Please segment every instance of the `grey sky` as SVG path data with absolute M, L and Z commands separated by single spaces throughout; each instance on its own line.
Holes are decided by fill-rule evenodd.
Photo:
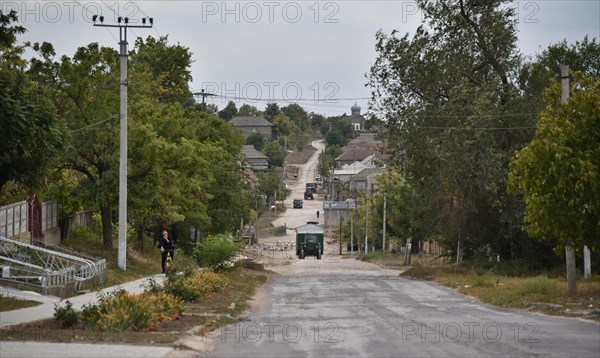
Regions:
M 337 115 L 349 112 L 355 101 L 366 111 L 370 91 L 365 86 L 365 76 L 375 59 L 374 37 L 378 28 L 389 34 L 394 28 L 401 33 L 413 32 L 422 20 L 413 1 L 134 1 L 2 1 L 0 7 L 3 11 L 19 9 L 22 24 L 29 32 L 20 39 L 35 42 L 49 41 L 54 45 L 58 55 L 72 56 L 76 48 L 94 42 L 117 49 L 118 30 L 92 27 L 91 14 L 99 12 L 105 16 L 105 24 L 116 23 L 116 13 L 137 20 L 146 16 L 154 18 L 155 29 L 134 29 L 129 32 L 130 46 L 136 36 L 169 36 L 169 41 L 189 47 L 193 55 L 192 73 L 193 77 L 192 89 L 198 92 L 201 88 L 231 97 L 260 97 L 266 101 L 249 101 L 263 110 L 267 99 L 289 99 L 289 102 L 279 101 L 280 107 L 300 98 L 306 100 L 297 102 L 308 110 L 327 115 Z M 600 37 L 600 1 L 560 1 L 522 1 L 513 3 L 519 13 L 519 47 L 524 54 L 531 55 L 541 51 L 549 45 L 565 39 L 572 43 L 586 36 Z M 223 109 L 229 99 L 215 98 L 211 100 Z M 330 101 L 315 103 L 315 98 L 326 99 Z M 238 107 L 246 101 L 236 100 Z

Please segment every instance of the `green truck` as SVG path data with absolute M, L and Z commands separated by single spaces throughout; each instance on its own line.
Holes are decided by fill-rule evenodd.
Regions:
M 316 256 L 317 259 L 321 259 L 323 253 L 324 243 L 324 232 L 322 227 L 316 224 L 318 222 L 309 222 L 306 224 L 296 228 L 296 253 L 299 259 L 303 259 L 307 256 Z

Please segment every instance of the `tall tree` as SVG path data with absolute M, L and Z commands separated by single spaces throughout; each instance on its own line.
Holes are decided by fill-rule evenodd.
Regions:
M 233 101 L 230 101 L 224 109 L 218 112 L 218 116 L 227 121 L 228 121 L 235 117 L 238 113 L 237 107 Z
M 179 44 L 171 46 L 168 42 L 168 36 L 164 36 L 157 39 L 149 35 L 145 41 L 140 36 L 136 39 L 134 48 L 130 53 L 132 71 L 144 72 L 149 71 L 154 79 L 153 86 L 153 97 L 163 103 L 169 103 L 176 102 L 182 104 L 189 102 L 192 97 L 189 84 L 192 80 L 190 68 L 192 61 L 192 54 L 189 49 Z
M 264 113 L 265 118 L 270 121 L 277 115 L 281 112 L 277 103 L 267 103 Z
M 556 82 L 550 87 L 546 97 L 547 108 L 541 113 L 534 139 L 514 157 L 511 163 L 510 188 L 515 192 L 523 190 L 526 208 L 525 213 L 525 228 L 531 236 L 541 239 L 556 239 L 561 246 L 587 245 L 594 250 L 600 247 L 600 78 L 585 77 L 580 72 L 576 77 L 567 103 L 561 103 L 561 89 Z M 574 293 L 574 286 L 569 289 Z
M 262 112 L 256 107 L 252 105 L 247 104 L 243 104 L 239 109 L 237 115 L 240 116 L 262 116 Z
M 509 251 L 515 244 L 513 233 L 518 230 L 519 205 L 506 192 L 506 176 L 511 152 L 530 140 L 535 116 L 514 114 L 514 98 L 517 94 L 514 72 L 520 62 L 520 56 L 516 48 L 516 33 L 514 11 L 505 5 L 509 1 L 437 1 L 421 0 L 416 2 L 425 16 L 425 23 L 418 27 L 413 36 L 388 36 L 379 31 L 376 37 L 376 48 L 379 55 L 369 74 L 369 84 L 373 90 L 373 108 L 387 123 L 388 136 L 394 163 L 400 167 L 407 182 L 421 200 L 413 202 L 414 210 L 433 220 L 420 223 L 425 226 L 433 224 L 460 261 L 465 251 L 469 256 L 487 247 L 496 253 Z
M 0 135 L 3 139 L 0 144 L 0 194 L 4 185 L 10 180 L 30 186 L 39 182 L 44 176 L 43 172 L 48 162 L 57 152 L 60 148 L 62 140 L 61 128 L 56 113 L 49 98 L 50 94 L 40 83 L 35 81 L 25 72 L 26 61 L 21 58 L 25 47 L 16 45 L 17 35 L 25 32 L 24 27 L 11 25 L 19 19 L 14 11 L 5 15 L 0 10 Z
M 73 188 L 73 193 L 84 197 L 100 210 L 102 218 L 104 247 L 112 249 L 112 236 L 111 232 L 112 208 L 117 196 L 118 176 L 118 117 L 119 110 L 118 91 L 118 55 L 113 49 L 103 48 L 94 43 L 84 47 L 80 47 L 72 58 L 64 56 L 58 61 L 54 61 L 52 52 L 46 45 L 39 48 L 43 60 L 32 59 L 31 73 L 39 82 L 48 84 L 51 89 L 54 105 L 68 129 L 65 138 L 65 145 L 57 164 L 58 169 L 65 171 L 74 171 L 80 174 L 77 187 Z

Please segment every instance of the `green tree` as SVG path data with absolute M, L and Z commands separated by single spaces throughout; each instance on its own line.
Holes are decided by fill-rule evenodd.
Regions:
M 293 103 L 288 105 L 281 108 L 281 112 L 291 120 L 296 126 L 302 130 L 306 130 L 309 126 L 308 119 L 308 114 L 299 104 Z
M 275 141 L 271 141 L 266 143 L 263 149 L 263 153 L 268 157 L 268 162 L 269 168 L 279 167 L 283 167 L 286 155 L 285 150 Z
M 235 117 L 238 113 L 237 107 L 233 101 L 230 101 L 224 109 L 218 112 L 219 117 L 223 118 L 224 120 L 228 121 Z
M 549 89 L 546 96 L 547 108 L 540 115 L 536 134 L 532 141 L 513 158 L 509 177 L 510 189 L 514 192 L 523 191 L 525 203 L 525 229 L 531 236 L 541 239 L 556 239 L 561 247 L 568 245 L 573 246 L 587 245 L 594 250 L 600 248 L 600 81 L 579 73 L 571 89 L 571 93 L 567 103 L 561 103 L 561 87 L 555 82 Z M 574 287 L 569 289 L 574 293 Z
M 248 104 L 243 104 L 239 109 L 237 115 L 238 116 L 252 116 L 256 117 L 258 116 L 262 116 L 262 114 L 260 110 L 256 107 Z
M 189 102 L 192 96 L 188 86 L 192 79 L 190 68 L 192 54 L 189 49 L 179 44 L 171 46 L 168 42 L 168 36 L 164 36 L 157 39 L 148 35 L 145 41 L 139 37 L 136 39 L 134 49 L 130 52 L 131 68 L 133 72 L 150 72 L 154 79 L 152 96 L 159 101 L 165 103 L 169 103 L 176 102 L 182 104 Z
M 521 62 L 516 46 L 515 10 L 506 6 L 507 1 L 472 2 L 468 1 L 436 1 L 422 0 L 417 2 L 426 20 L 411 36 L 388 36 L 380 32 L 376 35 L 377 60 L 370 70 L 369 82 L 374 94 L 374 109 L 380 118 L 384 118 L 392 161 L 400 168 L 406 181 L 419 199 L 411 203 L 411 210 L 427 220 L 416 220 L 413 225 L 434 236 L 439 236 L 460 262 L 464 253 L 469 257 L 490 252 L 513 258 L 522 240 L 515 234 L 519 229 L 521 210 L 518 200 L 505 192 L 509 160 L 513 152 L 531 139 L 536 115 L 524 115 L 518 111 L 527 105 L 519 97 L 515 74 Z
M 277 115 L 281 112 L 277 103 L 267 103 L 264 113 L 265 119 L 269 120 L 270 121 Z
M 70 182 L 77 185 L 71 189 L 73 196 L 80 196 L 100 210 L 102 218 L 104 247 L 112 248 L 111 222 L 113 205 L 117 197 L 118 177 L 118 116 L 119 110 L 118 91 L 118 76 L 119 70 L 118 55 L 114 50 L 100 47 L 96 44 L 91 44 L 86 47 L 80 47 L 72 58 L 64 56 L 58 61 L 53 61 L 53 53 L 46 44 L 39 48 L 43 60 L 32 59 L 30 74 L 39 82 L 48 84 L 54 106 L 68 129 L 64 137 L 65 145 L 56 164 L 57 169 L 66 172 L 77 172 L 77 181 Z
M 265 145 L 265 138 L 263 134 L 257 132 L 251 134 L 246 138 L 245 143 L 245 144 L 249 145 L 253 145 L 254 148 L 259 151 L 262 151 Z
M 36 186 L 44 177 L 44 172 L 49 161 L 58 151 L 62 144 L 62 130 L 56 112 L 49 99 L 50 93 L 39 83 L 35 81 L 24 71 L 26 63 L 21 57 L 25 47 L 15 45 L 17 35 L 26 32 L 23 27 L 10 25 L 18 20 L 16 13 L 12 11 L 6 15 L 0 12 L 0 135 L 3 139 L 0 145 L 0 194 L 4 185 L 10 180 L 30 186 Z

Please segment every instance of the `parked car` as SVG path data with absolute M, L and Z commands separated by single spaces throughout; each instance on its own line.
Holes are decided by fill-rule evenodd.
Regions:
M 295 198 L 293 201 L 293 208 L 302 208 L 303 206 L 303 200 L 298 198 Z

